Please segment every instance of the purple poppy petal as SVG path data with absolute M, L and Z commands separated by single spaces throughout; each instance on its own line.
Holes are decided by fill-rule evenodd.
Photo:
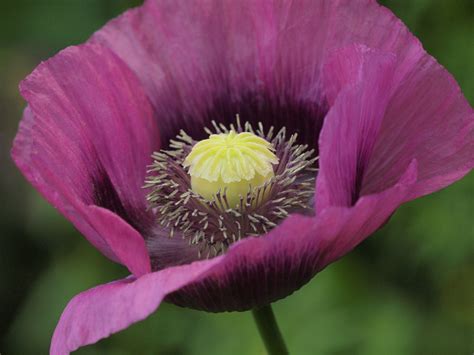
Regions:
M 98 45 L 88 45 L 70 47 L 51 59 L 41 64 L 21 85 L 21 92 L 29 104 L 13 147 L 12 156 L 29 181 L 57 208 L 98 248 L 108 257 L 125 265 L 134 273 L 139 275 L 150 270 L 148 256 L 143 239 L 137 231 L 150 222 L 150 216 L 146 211 L 146 204 L 142 187 L 150 154 L 159 147 L 159 135 L 151 107 L 134 74 L 109 50 Z M 102 209 L 92 206 L 99 206 L 114 212 L 113 216 Z M 110 228 L 104 228 L 105 219 L 110 223 Z
M 416 180 L 416 162 L 414 161 L 408 168 L 399 182 L 389 189 L 379 194 L 361 197 L 353 207 L 329 207 L 315 217 L 307 217 L 300 215 L 292 215 L 281 224 L 266 235 L 259 238 L 247 238 L 233 245 L 220 261 L 199 280 L 169 295 L 168 300 L 179 305 L 213 312 L 226 311 L 243 311 L 267 304 L 287 296 L 305 284 L 318 272 L 330 263 L 345 255 L 367 237 L 383 225 L 410 193 L 412 187 Z
M 132 277 L 96 287 L 77 295 L 71 300 L 62 314 L 53 336 L 50 351 L 51 355 L 66 355 L 84 345 L 92 344 L 114 333 L 126 328 L 130 325 L 144 319 L 156 310 L 166 295 L 184 286 L 190 282 L 197 280 L 210 268 L 221 261 L 219 257 L 215 259 L 172 268 L 144 275 L 137 279 Z
M 147 248 L 143 242 L 143 236 L 138 232 L 128 223 L 109 210 L 96 206 L 87 206 L 87 208 L 82 210 L 82 216 L 93 227 L 97 234 L 103 237 L 121 264 L 125 265 L 135 276 L 140 276 L 151 271 L 150 259 Z
M 410 66 L 424 53 L 419 42 L 389 10 L 370 0 L 351 0 L 331 1 L 327 0 L 277 1 L 273 2 L 256 0 L 228 1 L 213 0 L 188 2 L 182 1 L 148 0 L 143 6 L 129 11 L 106 25 L 92 37 L 91 41 L 100 43 L 110 48 L 131 67 L 142 83 L 153 105 L 162 116 L 164 136 L 171 137 L 181 128 L 186 128 L 191 134 L 193 124 L 201 125 L 212 112 L 227 113 L 222 107 L 224 96 L 227 105 L 242 101 L 248 104 L 252 102 L 245 94 L 260 102 L 268 95 L 274 100 L 288 100 L 287 96 L 298 103 L 324 101 L 320 80 L 321 66 L 327 51 L 354 43 L 361 43 L 373 48 L 378 48 L 397 54 L 400 66 L 395 75 L 402 78 Z M 232 120 L 237 112 L 230 112 L 231 117 L 217 117 L 221 120 Z M 258 121 L 262 117 L 249 117 Z M 291 125 L 292 120 L 287 120 L 286 124 Z M 246 109 L 243 103 L 239 108 Z
M 208 123 L 209 111 L 214 109 L 218 101 L 237 102 L 241 97 L 258 90 L 262 85 L 263 76 L 261 72 L 265 67 L 263 51 L 256 39 L 256 24 L 267 19 L 260 17 L 262 9 L 267 7 L 262 1 L 146 1 L 143 6 L 129 11 L 111 22 L 93 36 L 92 41 L 108 46 L 132 68 L 142 83 L 163 124 L 160 129 L 164 137 L 171 138 L 181 129 L 185 129 L 189 134 L 200 133 L 204 125 Z M 229 117 L 214 117 L 220 120 L 234 120 L 237 113 L 242 111 L 233 111 Z
M 411 199 L 439 190 L 464 176 L 474 167 L 474 111 L 465 98 L 454 78 L 431 57 L 425 56 L 399 86 L 388 107 L 363 184 L 362 193 L 368 194 L 383 190 L 399 178 L 400 174 L 412 159 L 417 159 L 419 166 L 419 180 L 413 191 Z
M 314 274 L 353 248 L 382 224 L 406 197 L 416 177 L 416 164 L 412 164 L 398 184 L 381 194 L 363 197 L 353 208 L 330 207 L 315 219 L 294 214 L 264 238 L 248 238 L 234 245 L 226 255 L 208 260 L 171 268 L 144 275 L 137 279 L 133 277 L 97 287 L 79 294 L 71 300 L 62 315 L 52 339 L 51 354 L 56 355 L 68 354 L 82 346 L 94 343 L 143 319 L 155 311 L 165 297 L 178 304 L 210 311 L 235 310 L 246 310 L 285 297 L 309 281 Z
M 357 200 L 363 176 L 371 156 L 377 136 L 394 84 L 394 71 L 396 60 L 395 55 L 373 50 L 363 46 L 356 45 L 333 52 L 324 67 L 325 88 L 329 101 L 334 103 L 326 117 L 319 141 L 320 151 L 320 170 L 317 181 L 316 200 L 317 212 L 329 206 L 350 206 Z

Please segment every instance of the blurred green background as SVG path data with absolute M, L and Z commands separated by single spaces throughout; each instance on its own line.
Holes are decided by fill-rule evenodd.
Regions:
M 340 261 L 327 268 L 296 294 L 273 305 L 292 354 L 471 354 L 474 350 L 474 173 L 468 177 L 445 190 L 403 206 L 385 227 Z M 103 257 L 56 211 L 29 186 L 10 161 L 9 151 L 24 105 L 16 86 L 40 61 L 49 57 L 65 46 L 82 42 L 108 20 L 139 1 L 95 0 L 0 0 L 0 343 L 0 354 L 47 354 L 52 331 L 63 309 L 72 296 L 95 285 L 123 277 L 127 271 Z M 250 313 L 211 314 L 183 309 L 165 304 L 150 318 L 93 346 L 80 349 L 79 354 L 265 354 Z M 426 49 L 454 74 L 472 105 L 474 101 L 474 1 L 424 0 L 387 0 L 381 2 L 391 8 L 422 41 Z

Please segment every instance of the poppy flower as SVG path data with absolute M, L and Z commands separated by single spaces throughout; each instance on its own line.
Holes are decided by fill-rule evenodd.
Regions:
M 467 174 L 474 165 L 474 114 L 452 76 L 430 56 L 400 20 L 374 0 L 242 1 L 199 0 L 191 1 L 150 0 L 109 22 L 82 45 L 69 47 L 38 66 L 19 86 L 27 104 L 12 151 L 12 157 L 29 182 L 108 258 L 127 267 L 131 276 L 75 295 L 64 311 L 52 339 L 51 354 L 65 354 L 113 334 L 152 314 L 163 301 L 210 312 L 241 311 L 259 308 L 293 293 L 331 263 L 345 255 L 384 224 L 401 204 L 443 188 Z

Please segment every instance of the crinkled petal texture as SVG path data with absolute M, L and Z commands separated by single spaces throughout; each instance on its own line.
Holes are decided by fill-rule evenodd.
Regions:
M 474 165 L 474 114 L 451 75 L 423 50 L 419 43 L 390 11 L 369 0 L 247 1 L 215 0 L 178 1 L 151 0 L 105 25 L 86 45 L 69 48 L 43 64 L 22 84 L 22 93 L 29 103 L 13 151 L 15 160 L 29 180 L 107 256 L 126 265 L 135 276 L 85 292 L 74 298 L 65 310 L 53 338 L 52 353 L 63 354 L 100 339 L 146 317 L 165 299 L 183 306 L 212 311 L 247 310 L 285 297 L 309 281 L 318 271 L 345 254 L 386 222 L 401 203 L 444 187 L 465 175 Z M 300 132 L 314 142 L 319 141 L 320 167 L 316 188 L 314 217 L 292 215 L 265 236 L 244 239 L 232 246 L 224 256 L 166 269 L 140 276 L 151 269 L 141 234 L 150 221 L 140 188 L 150 152 L 183 128 L 193 134 L 212 118 L 228 121 L 226 105 L 245 111 L 248 96 L 262 106 L 285 102 L 299 106 L 318 104 L 327 108 L 324 118 Z M 302 128 L 308 123 L 296 114 L 278 124 Z M 170 250 L 163 247 L 163 251 L 169 258 Z

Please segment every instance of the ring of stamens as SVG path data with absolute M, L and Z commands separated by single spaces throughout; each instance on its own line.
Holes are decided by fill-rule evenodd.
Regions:
M 273 126 L 266 133 L 260 122 L 256 130 L 247 122 L 242 126 L 237 116 L 236 125 L 224 126 L 213 121 L 213 130 L 206 128 L 206 134 L 214 134 L 250 132 L 271 143 L 279 162 L 274 166 L 274 176 L 264 184 L 249 191 L 246 196 L 240 196 L 240 204 L 232 209 L 227 202 L 226 191 L 218 191 L 212 200 L 205 199 L 191 189 L 191 180 L 183 164 L 196 142 L 182 130 L 176 139 L 170 141 L 170 149 L 152 153 L 153 162 L 148 171 L 148 175 L 144 187 L 148 189 L 147 201 L 155 213 L 160 226 L 168 230 L 170 238 L 179 237 L 187 239 L 189 243 L 197 246 L 199 256 L 208 258 L 224 253 L 232 243 L 248 236 L 256 236 L 267 233 L 291 213 L 312 213 L 312 204 L 316 174 L 316 158 L 313 150 L 309 150 L 307 146 L 296 144 L 297 135 L 293 134 L 287 139 L 286 129 L 282 128 L 275 135 Z

